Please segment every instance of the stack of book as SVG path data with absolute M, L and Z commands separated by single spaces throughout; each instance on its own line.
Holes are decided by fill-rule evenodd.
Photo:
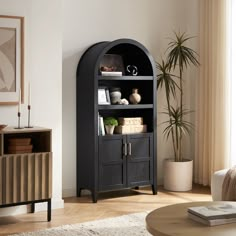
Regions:
M 8 153 L 11 154 L 29 153 L 33 153 L 32 152 L 33 145 L 31 145 L 31 138 L 10 138 L 8 141 Z
M 214 226 L 224 224 L 232 223 L 236 223 L 236 202 L 235 204 L 231 203 L 224 203 L 220 204 L 216 204 L 214 205 L 204 206 L 192 207 L 188 208 L 188 217 L 191 219 L 209 226 Z

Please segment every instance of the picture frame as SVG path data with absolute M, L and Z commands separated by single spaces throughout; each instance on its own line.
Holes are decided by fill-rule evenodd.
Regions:
M 101 105 L 109 105 L 112 103 L 110 102 L 109 89 L 106 87 L 99 87 L 98 90 L 98 104 Z
M 0 77 L 0 105 L 16 105 L 20 103 L 24 103 L 24 17 L 18 16 L 0 15 L 0 69 L 1 72 Z

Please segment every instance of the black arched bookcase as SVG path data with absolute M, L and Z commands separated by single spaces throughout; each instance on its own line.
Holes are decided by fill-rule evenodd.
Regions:
M 97 202 L 97 197 L 100 192 L 150 185 L 152 188 L 153 194 L 157 194 L 157 154 L 156 125 L 157 121 L 156 96 L 156 80 L 155 63 L 152 57 L 148 51 L 143 45 L 136 41 L 131 39 L 120 39 L 110 42 L 101 42 L 93 45 L 85 51 L 79 62 L 77 70 L 77 95 L 76 99 L 77 117 L 77 196 L 80 196 L 82 188 L 90 190 L 92 194 L 93 202 Z M 101 126 L 99 116 L 104 117 L 123 117 L 127 118 L 142 117 L 143 122 L 146 126 L 145 132 L 135 133 L 116 133 L 112 135 L 101 134 L 100 127 Z M 122 97 L 128 100 L 133 88 L 138 88 L 141 98 L 141 102 L 137 104 L 110 104 L 108 99 L 108 104 L 103 104 L 98 98 L 98 90 L 101 89 L 107 91 L 115 87 L 119 87 L 122 93 Z M 112 73 L 101 72 L 101 68 L 107 70 L 112 70 Z

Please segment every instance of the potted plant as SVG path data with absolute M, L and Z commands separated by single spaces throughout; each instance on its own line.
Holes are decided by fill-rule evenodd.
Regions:
M 193 161 L 183 157 L 182 150 L 182 141 L 183 135 L 189 135 L 193 126 L 193 124 L 186 120 L 186 116 L 193 111 L 185 108 L 183 101 L 183 72 L 189 65 L 199 66 L 198 55 L 194 50 L 186 46 L 186 43 L 194 37 L 189 37 L 184 33 L 175 33 L 175 38 L 171 40 L 166 51 L 167 55 L 166 60 L 162 60 L 161 63 L 157 63 L 157 68 L 159 72 L 157 76 L 157 89 L 160 89 L 164 87 L 167 105 L 165 113 L 169 119 L 162 123 L 166 125 L 163 132 L 166 138 L 171 138 L 172 142 L 174 159 L 165 159 L 163 168 L 164 174 L 164 188 L 168 190 L 177 191 L 187 191 L 192 189 L 192 177 Z
M 118 124 L 117 118 L 116 120 L 114 117 L 107 117 L 105 118 L 104 119 L 104 123 L 106 131 L 106 133 L 110 135 L 113 134 L 115 126 L 119 125 Z

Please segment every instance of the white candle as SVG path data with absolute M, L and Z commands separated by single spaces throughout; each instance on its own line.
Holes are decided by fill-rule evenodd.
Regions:
M 32 105 L 31 104 L 31 94 L 30 81 L 28 84 L 28 106 Z
M 21 110 L 21 89 L 19 89 L 19 96 L 18 107 L 18 111 L 20 114 Z

